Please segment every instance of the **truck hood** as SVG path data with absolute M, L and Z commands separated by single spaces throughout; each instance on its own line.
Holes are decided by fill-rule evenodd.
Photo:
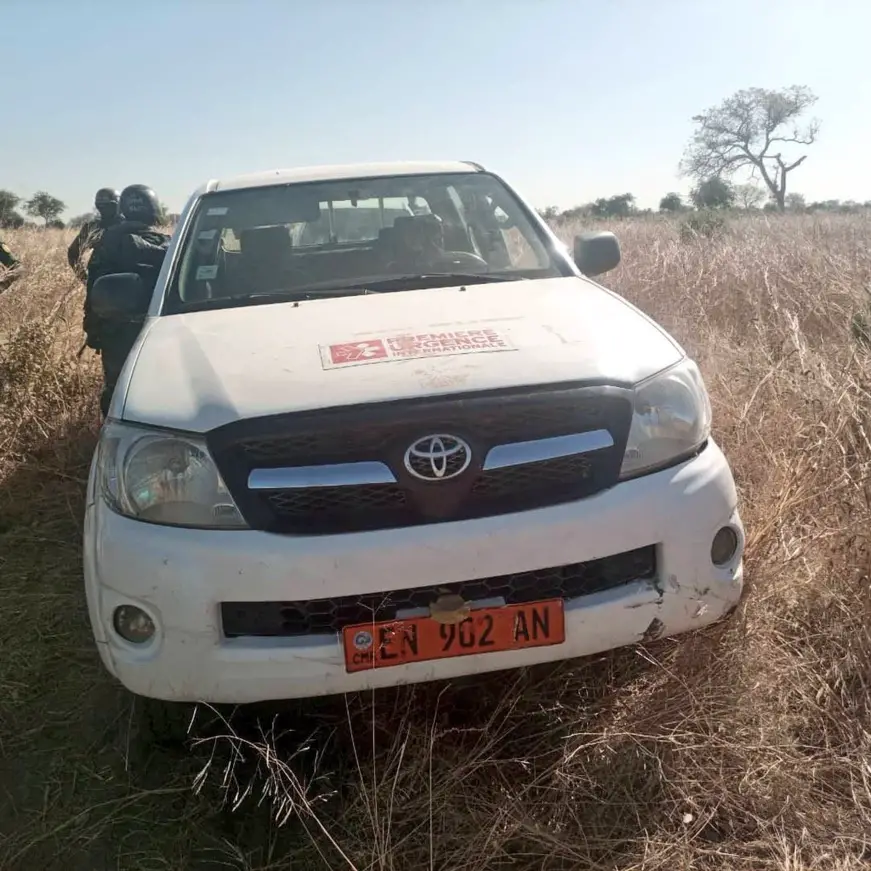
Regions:
M 124 420 L 200 433 L 235 420 L 300 410 L 556 382 L 591 380 L 629 386 L 677 362 L 684 353 L 668 334 L 619 296 L 583 278 L 565 277 L 271 304 L 157 317 L 147 321 L 118 385 L 112 412 Z

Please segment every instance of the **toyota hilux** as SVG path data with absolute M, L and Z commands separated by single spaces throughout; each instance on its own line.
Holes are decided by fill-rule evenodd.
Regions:
M 155 288 L 146 287 L 134 273 L 105 276 L 93 288 L 93 306 L 103 317 L 143 322 L 113 396 L 91 467 L 84 530 L 84 573 L 91 626 L 105 668 L 133 693 L 157 700 L 233 704 L 326 695 L 489 672 L 572 658 L 701 628 L 729 614 L 741 598 L 744 535 L 730 466 L 711 434 L 711 406 L 699 368 L 671 336 L 627 300 L 593 280 L 620 262 L 618 239 L 608 231 L 579 235 L 570 248 L 504 180 L 477 164 L 457 161 L 296 168 L 208 182 L 192 195 L 178 221 Z

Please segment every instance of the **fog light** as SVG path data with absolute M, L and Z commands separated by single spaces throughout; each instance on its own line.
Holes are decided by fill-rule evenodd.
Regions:
M 713 539 L 711 547 L 711 560 L 715 566 L 722 567 L 726 565 L 732 561 L 738 549 L 739 543 L 738 535 L 732 527 L 726 526 L 718 530 Z
M 141 609 L 133 605 L 123 605 L 115 609 L 113 616 L 113 623 L 115 631 L 125 640 L 134 644 L 143 644 L 150 640 L 155 634 L 155 624 L 148 614 Z

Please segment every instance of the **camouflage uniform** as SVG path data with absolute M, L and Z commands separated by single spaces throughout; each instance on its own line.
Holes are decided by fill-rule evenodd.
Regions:
M 85 222 L 68 249 L 68 263 L 82 282 L 87 281 L 87 272 L 82 262 L 82 256 L 97 245 L 103 232 L 110 227 L 118 224 L 122 219 L 119 209 L 119 193 L 109 188 L 101 188 L 95 196 L 95 207 L 98 211 L 99 217 Z
M 7 246 L 0 239 L 0 293 L 11 285 L 20 276 L 20 263 Z
M 104 231 L 88 265 L 88 273 L 84 320 L 87 345 L 100 352 L 103 366 L 104 384 L 100 402 L 103 415 L 107 414 L 113 391 L 127 357 L 141 329 L 141 321 L 123 323 L 102 321 L 90 308 L 90 291 L 97 279 L 105 275 L 120 273 L 137 273 L 147 287 L 154 288 L 171 237 L 142 222 L 124 220 L 119 224 Z
M 67 253 L 69 265 L 83 282 L 87 280 L 87 270 L 82 261 L 83 255 L 92 250 L 98 245 L 103 232 L 110 227 L 117 225 L 120 221 L 120 217 L 116 216 L 107 220 L 102 218 L 90 220 L 84 223 L 68 249 Z

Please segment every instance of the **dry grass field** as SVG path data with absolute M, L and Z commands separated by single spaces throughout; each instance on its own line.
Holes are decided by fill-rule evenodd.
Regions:
M 530 673 L 506 673 L 463 686 L 423 686 L 358 698 L 331 700 L 219 722 L 195 722 L 193 745 L 185 750 L 155 749 L 138 740 L 132 699 L 104 674 L 90 638 L 80 574 L 80 527 L 84 483 L 97 429 L 98 365 L 89 351 L 78 361 L 82 294 L 64 260 L 68 234 L 58 231 L 6 232 L 6 240 L 27 264 L 27 275 L 0 298 L 0 870 L 63 871 L 222 869 L 367 869 L 463 871 L 620 869 L 790 871 L 868 868 L 871 861 L 871 425 L 871 356 L 850 325 L 871 292 L 871 222 L 863 216 L 737 218 L 719 238 L 681 242 L 676 223 L 654 220 L 621 223 L 624 264 L 603 280 L 666 325 L 699 361 L 713 397 L 715 434 L 735 466 L 748 536 L 746 600 L 731 621 L 700 633 Z

